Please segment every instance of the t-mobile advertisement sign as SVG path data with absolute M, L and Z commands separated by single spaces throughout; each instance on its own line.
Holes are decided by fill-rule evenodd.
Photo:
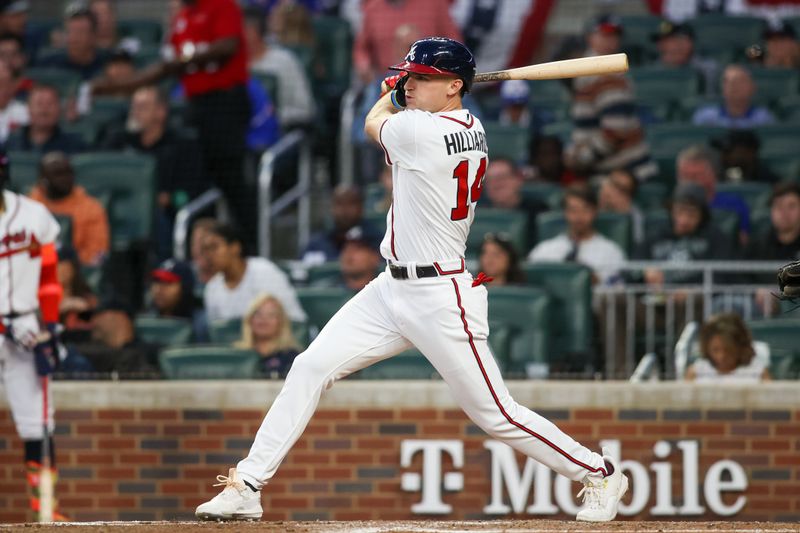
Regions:
M 651 494 L 655 492 L 654 505 L 647 510 L 651 516 L 682 516 L 703 515 L 707 509 L 717 515 L 726 517 L 737 514 L 746 504 L 746 497 L 742 494 L 748 487 L 747 475 L 741 465 L 731 460 L 719 460 L 704 472 L 699 471 L 699 447 L 696 440 L 684 440 L 669 442 L 661 440 L 653 445 L 653 455 L 662 461 L 654 461 L 647 465 L 631 460 L 622 460 L 620 466 L 632 483 L 624 502 L 619 506 L 619 513 L 624 516 L 640 514 L 651 500 Z M 504 515 L 512 513 L 525 513 L 533 515 L 576 514 L 580 508 L 572 497 L 575 487 L 572 481 L 554 473 L 543 465 L 529 458 L 520 470 L 512 448 L 498 441 L 488 440 L 483 443 L 491 458 L 490 471 L 491 487 L 483 513 L 491 515 Z M 401 445 L 401 467 L 410 468 L 414 455 L 422 453 L 422 473 L 406 472 L 401 479 L 402 490 L 420 493 L 421 500 L 410 507 L 414 514 L 449 514 L 453 507 L 443 501 L 443 491 L 458 492 L 464 489 L 464 473 L 457 471 L 464 466 L 464 442 L 457 440 L 404 440 Z M 682 469 L 682 487 L 677 495 L 673 489 L 672 468 L 669 456 L 681 453 Z M 612 456 L 618 459 L 622 456 L 620 441 L 616 440 L 601 441 L 601 447 L 608 447 Z M 455 471 L 443 472 L 443 457 L 450 456 Z M 722 498 L 724 492 L 740 493 L 734 497 Z M 702 485 L 702 499 L 699 491 Z

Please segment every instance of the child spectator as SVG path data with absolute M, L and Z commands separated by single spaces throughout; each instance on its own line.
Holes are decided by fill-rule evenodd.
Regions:
M 736 382 L 753 383 L 770 380 L 769 367 L 769 347 L 762 343 L 754 342 L 750 332 L 741 317 L 735 313 L 714 315 L 703 325 L 700 334 L 701 357 L 686 369 L 685 380 L 700 382 Z

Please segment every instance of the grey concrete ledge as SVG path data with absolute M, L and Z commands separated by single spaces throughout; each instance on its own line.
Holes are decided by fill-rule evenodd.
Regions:
M 751 385 L 700 385 L 670 382 L 632 384 L 625 382 L 554 381 L 508 381 L 507 385 L 513 397 L 520 403 L 534 409 L 594 408 L 627 409 L 800 409 L 800 383 L 788 381 Z M 282 381 L 77 381 L 54 383 L 55 403 L 58 409 L 119 409 L 132 408 L 155 409 L 262 409 L 271 404 L 283 385 Z M 352 381 L 344 380 L 322 395 L 321 408 L 419 408 L 423 407 L 458 408 L 444 381 Z M 0 406 L 7 407 L 5 393 L 0 395 Z

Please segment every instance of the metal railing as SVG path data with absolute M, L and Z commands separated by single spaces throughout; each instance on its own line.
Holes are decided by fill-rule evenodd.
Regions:
M 339 182 L 345 185 L 352 185 L 355 180 L 355 157 L 353 139 L 353 131 L 358 100 L 362 90 L 362 87 L 358 85 L 352 85 L 343 95 L 341 103 L 341 111 L 339 129 Z
M 212 206 L 216 206 L 217 218 L 222 221 L 230 221 L 230 214 L 227 203 L 221 190 L 217 188 L 213 188 L 208 190 L 187 204 L 177 212 L 173 230 L 173 256 L 179 260 L 185 260 L 187 248 L 186 243 L 189 236 L 189 231 L 192 220 L 201 212 Z
M 296 203 L 298 207 L 297 215 L 298 225 L 297 237 L 298 243 L 298 250 L 302 250 L 310 237 L 311 216 L 309 195 L 312 179 L 312 153 L 310 143 L 305 132 L 296 130 L 287 134 L 262 155 L 259 167 L 258 180 L 258 252 L 261 257 L 270 257 L 272 249 L 272 223 L 274 218 Z M 298 149 L 298 181 L 293 187 L 278 198 L 273 200 L 272 191 L 276 161 L 294 149 Z
M 719 261 L 675 263 L 666 262 L 636 261 L 623 264 L 618 268 L 625 279 L 635 279 L 636 275 L 648 269 L 656 269 L 666 273 L 696 273 L 702 280 L 698 283 L 667 283 L 661 286 L 648 285 L 641 282 L 621 284 L 594 288 L 594 303 L 607 378 L 626 378 L 634 372 L 640 355 L 655 353 L 662 354 L 665 365 L 665 374 L 670 377 L 675 375 L 674 349 L 684 325 L 693 321 L 703 321 L 714 313 L 736 311 L 746 320 L 771 317 L 780 313 L 780 302 L 769 294 L 777 289 L 775 284 L 739 283 L 735 279 L 717 280 L 722 275 L 729 278 L 733 275 L 743 276 L 776 272 L 784 263 L 763 261 L 753 262 Z

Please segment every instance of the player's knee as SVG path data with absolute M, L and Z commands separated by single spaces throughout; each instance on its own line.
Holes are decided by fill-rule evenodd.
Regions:
M 306 350 L 294 359 L 289 375 L 296 378 L 307 379 L 317 379 L 324 378 L 329 372 L 328 365 L 326 359 L 323 355 L 310 350 Z

